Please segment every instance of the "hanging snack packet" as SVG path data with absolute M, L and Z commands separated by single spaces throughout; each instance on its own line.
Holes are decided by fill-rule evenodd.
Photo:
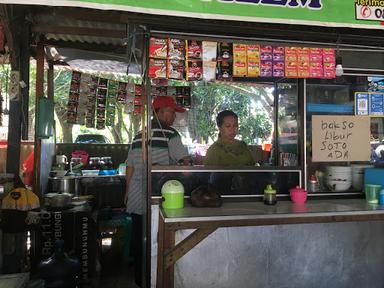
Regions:
M 159 59 L 149 59 L 149 69 L 148 74 L 150 78 L 166 78 L 167 74 L 167 60 Z
M 154 58 L 162 59 L 166 59 L 167 57 L 167 49 L 168 51 L 167 39 L 152 37 L 150 38 L 149 51 L 149 57 Z
M 217 42 L 209 41 L 203 41 L 202 44 L 203 57 L 203 61 L 216 61 L 217 57 Z
M 206 81 L 212 81 L 216 79 L 216 65 L 217 65 L 216 61 L 203 61 L 203 79 Z
M 222 61 L 218 61 L 217 66 L 217 77 L 216 75 L 217 80 L 223 80 L 227 81 L 232 79 L 232 62 L 223 60 Z
M 187 43 L 187 55 L 188 59 L 202 59 L 202 41 L 192 40 L 188 40 Z
M 168 59 L 173 59 L 184 60 L 185 58 L 185 53 L 186 45 L 185 40 L 169 38 L 168 41 Z
M 167 72 L 168 72 L 167 78 L 171 79 L 175 79 L 180 80 L 184 79 L 185 67 L 185 61 L 183 60 L 173 59 L 169 59 L 168 62 Z
M 244 44 L 233 44 L 233 76 L 236 77 L 243 77 L 247 76 L 247 53 L 246 55 L 247 50 L 247 46 Z
M 203 74 L 203 70 L 202 61 L 198 60 L 192 60 L 187 62 L 187 80 L 190 81 L 197 81 L 202 80 Z
M 232 43 L 224 42 L 219 42 L 217 48 L 217 59 L 220 60 L 227 60 L 227 61 L 232 59 Z

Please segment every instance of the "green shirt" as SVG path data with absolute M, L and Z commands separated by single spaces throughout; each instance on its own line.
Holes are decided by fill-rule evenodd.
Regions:
M 204 159 L 204 165 L 215 166 L 246 166 L 255 164 L 253 157 L 245 142 L 237 140 L 234 143 L 225 141 L 219 139 L 214 143 L 210 146 Z

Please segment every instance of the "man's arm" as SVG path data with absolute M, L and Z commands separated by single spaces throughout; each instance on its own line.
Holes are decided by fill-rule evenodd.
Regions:
M 132 166 L 126 166 L 126 191 L 124 197 L 124 202 L 126 205 L 128 200 L 128 196 L 129 184 L 131 179 L 134 171 L 134 167 Z

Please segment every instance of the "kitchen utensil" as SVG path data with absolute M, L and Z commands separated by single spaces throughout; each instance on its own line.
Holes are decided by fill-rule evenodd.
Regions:
M 289 190 L 291 199 L 293 203 L 300 204 L 302 204 L 306 202 L 307 198 L 307 191 L 306 191 L 298 186 L 296 186 L 296 187 Z
M 56 163 L 57 165 L 64 164 L 66 165 L 68 161 L 67 156 L 65 155 L 56 155 Z
M 80 194 L 81 188 L 80 182 L 80 178 L 71 176 L 66 176 L 62 177 L 50 177 L 48 178 L 49 186 L 49 191 L 53 192 L 66 193 L 75 194 L 73 195 L 78 196 Z
M 176 180 L 167 180 L 163 185 L 161 189 L 162 199 L 162 207 L 168 209 L 176 209 L 183 208 L 184 206 L 184 187 L 183 185 L 180 181 Z
M 56 208 L 63 208 L 68 206 L 71 204 L 71 200 L 73 195 L 68 193 L 49 193 L 45 195 L 45 201 L 48 206 Z

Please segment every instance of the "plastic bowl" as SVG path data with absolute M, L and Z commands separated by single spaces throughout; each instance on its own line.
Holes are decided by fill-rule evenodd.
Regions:
M 296 204 L 302 204 L 306 202 L 307 198 L 307 192 L 305 191 L 299 191 L 295 190 L 297 191 L 291 191 L 290 193 L 291 201 Z

